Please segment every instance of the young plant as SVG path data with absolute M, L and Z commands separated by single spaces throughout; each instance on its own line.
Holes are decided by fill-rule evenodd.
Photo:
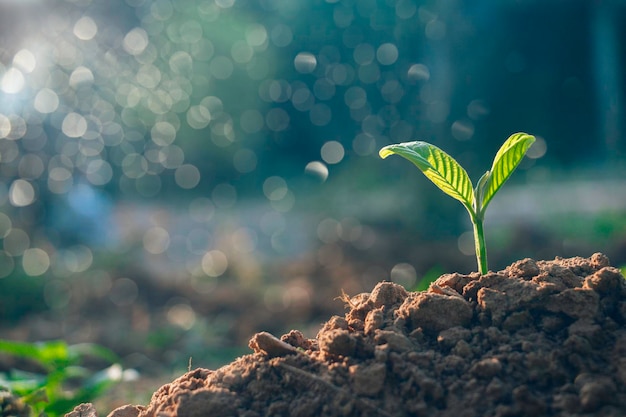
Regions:
M 523 133 L 517 133 L 510 136 L 504 143 L 496 154 L 491 169 L 482 176 L 474 188 L 466 171 L 460 166 L 456 160 L 437 147 L 426 142 L 419 141 L 388 145 L 382 148 L 379 152 L 380 157 L 384 159 L 390 155 L 395 154 L 403 157 L 411 162 L 421 170 L 425 176 L 444 192 L 462 203 L 468 212 L 473 225 L 475 246 L 478 267 L 481 274 L 485 274 L 488 270 L 483 224 L 486 208 L 496 193 L 506 181 L 521 161 L 529 148 L 535 140 L 534 136 Z

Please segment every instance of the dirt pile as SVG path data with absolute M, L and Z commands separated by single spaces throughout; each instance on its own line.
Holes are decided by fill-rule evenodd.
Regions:
M 400 286 L 389 282 L 379 283 L 371 292 L 344 298 L 349 309 L 344 317 L 335 316 L 326 322 L 315 339 L 306 339 L 296 330 L 278 339 L 267 333 L 259 333 L 249 343 L 254 352 L 216 371 L 197 369 L 160 388 L 147 406 L 127 406 L 112 412 L 109 417 L 276 416 L 621 416 L 626 415 L 626 284 L 618 269 L 610 267 L 608 259 L 601 253 L 587 258 L 556 259 L 552 261 L 521 260 L 502 271 L 479 275 L 446 274 L 440 277 L 427 292 L 409 293 Z

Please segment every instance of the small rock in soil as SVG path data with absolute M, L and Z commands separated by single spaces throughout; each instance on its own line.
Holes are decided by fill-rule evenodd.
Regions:
M 249 347 L 257 353 L 262 353 L 270 357 L 275 357 L 298 353 L 295 347 L 276 337 L 267 332 L 259 332 L 249 341 Z M 288 335 L 285 339 L 289 339 Z

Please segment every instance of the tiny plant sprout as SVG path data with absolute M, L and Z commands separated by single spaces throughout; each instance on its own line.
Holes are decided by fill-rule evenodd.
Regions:
M 491 169 L 482 176 L 474 188 L 465 169 L 460 166 L 456 160 L 437 147 L 426 142 L 418 141 L 389 145 L 382 148 L 378 153 L 382 159 L 394 154 L 404 157 L 418 167 L 426 177 L 445 193 L 462 203 L 468 212 L 473 225 L 475 245 L 478 266 L 480 274 L 485 274 L 488 270 L 483 224 L 486 207 L 519 164 L 529 148 L 535 140 L 534 136 L 523 133 L 517 133 L 510 136 L 496 153 Z

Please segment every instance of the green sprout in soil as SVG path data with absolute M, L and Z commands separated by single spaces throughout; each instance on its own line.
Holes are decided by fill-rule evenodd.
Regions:
M 389 145 L 382 148 L 379 153 L 381 159 L 393 154 L 404 157 L 418 167 L 426 177 L 445 193 L 462 203 L 467 210 L 473 225 L 475 246 L 478 267 L 481 274 L 487 273 L 488 269 L 483 224 L 486 207 L 522 160 L 527 151 L 536 138 L 525 133 L 517 133 L 510 136 L 504 143 L 496 154 L 491 169 L 480 178 L 475 188 L 465 170 L 456 160 L 434 145 L 421 141 L 408 142 Z

